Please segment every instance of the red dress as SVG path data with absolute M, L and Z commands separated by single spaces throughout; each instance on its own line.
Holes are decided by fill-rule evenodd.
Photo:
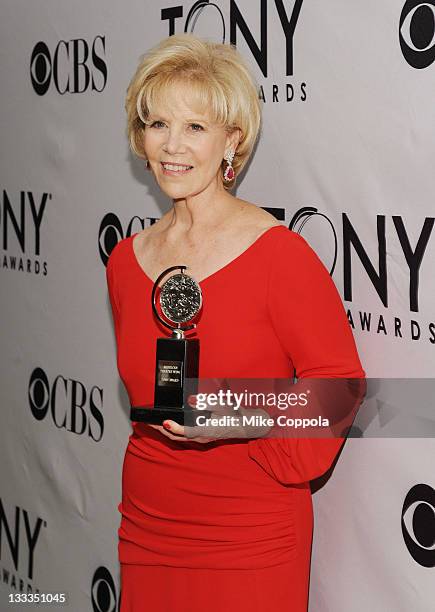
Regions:
M 121 612 L 154 612 L 306 612 L 313 520 L 309 482 L 329 469 L 342 443 L 342 439 L 294 440 L 271 439 L 221 440 L 206 444 L 173 441 L 144 424 L 134 422 L 123 463 L 121 521 L 118 533 L 121 570 Z M 304 239 L 281 225 L 269 228 L 238 257 L 200 282 L 204 306 L 196 330 L 201 346 L 199 378 L 292 378 L 295 368 L 298 377 L 365 377 L 339 293 L 323 264 Z M 153 403 L 156 337 L 166 336 L 153 317 L 150 302 L 153 282 L 142 269 L 133 251 L 133 235 L 118 242 L 107 263 L 107 278 L 116 334 L 118 370 L 133 406 Z

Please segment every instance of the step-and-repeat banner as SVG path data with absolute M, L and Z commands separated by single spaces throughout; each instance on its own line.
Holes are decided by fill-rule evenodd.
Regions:
M 0 222 L 1 258 L 0 610 L 23 609 L 12 595 L 34 592 L 66 595 L 70 610 L 111 612 L 119 608 L 120 591 L 117 543 L 122 462 L 130 430 L 128 397 L 116 371 L 115 342 L 105 275 L 106 260 L 117 241 L 149 225 L 171 206 L 140 161 L 130 154 L 126 136 L 125 91 L 142 53 L 168 35 L 188 31 L 220 42 L 235 43 L 252 68 L 263 104 L 263 129 L 254 157 L 239 179 L 234 194 L 271 210 L 282 222 L 305 237 L 327 265 L 342 296 L 367 376 L 381 378 L 431 378 L 435 371 L 435 181 L 435 1 L 387 0 L 312 2 L 308 0 L 219 0 L 213 2 L 83 2 L 3 0 L 0 25 L 1 139 L 1 181 Z M 370 417 L 380 435 L 350 438 L 327 484 L 314 489 L 315 522 L 309 612 L 426 612 L 435 608 L 435 444 L 432 437 L 390 437 L 382 422 L 382 402 L 376 398 Z M 411 417 L 419 402 L 411 397 L 407 409 Z

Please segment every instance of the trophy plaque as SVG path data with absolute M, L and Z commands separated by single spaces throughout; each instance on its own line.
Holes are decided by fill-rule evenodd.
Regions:
M 151 304 L 154 316 L 159 320 L 161 324 L 172 331 L 171 337 L 157 338 L 156 351 L 154 397 L 154 406 L 131 406 L 130 420 L 161 425 L 166 420 L 172 420 L 182 425 L 194 425 L 199 412 L 187 404 L 187 396 L 197 392 L 197 382 L 199 370 L 199 338 L 185 338 L 185 332 L 197 326 L 192 322 L 202 308 L 202 294 L 200 286 L 192 277 L 185 273 L 187 267 L 182 265 L 169 267 L 161 273 L 154 284 L 151 296 Z M 161 314 L 157 308 L 156 295 L 158 287 L 160 287 L 159 303 Z M 201 414 L 210 415 L 211 411 L 201 411 Z M 190 379 L 188 390 L 186 379 Z

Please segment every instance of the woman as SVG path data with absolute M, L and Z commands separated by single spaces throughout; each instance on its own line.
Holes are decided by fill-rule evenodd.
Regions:
M 205 304 L 195 331 L 201 343 L 200 378 L 291 378 L 295 370 L 299 379 L 319 377 L 365 377 L 338 292 L 323 264 L 302 237 L 278 223 L 275 218 L 254 204 L 229 193 L 251 154 L 260 129 L 261 113 L 255 82 L 235 47 L 212 43 L 187 34 L 167 38 L 143 57 L 128 88 L 126 104 L 130 145 L 135 154 L 147 161 L 147 165 L 159 187 L 174 203 L 156 224 L 118 242 L 107 263 L 107 277 L 116 333 L 118 369 L 133 405 L 153 404 L 155 339 L 164 335 L 149 306 L 153 282 L 165 268 L 183 263 L 200 285 Z M 309 481 L 321 475 L 332 465 L 341 445 L 341 440 L 235 439 L 214 440 L 206 437 L 188 437 L 182 426 L 170 420 L 162 426 L 134 423 L 124 459 L 119 552 L 121 567 L 121 611 L 179 612 L 306 611 L 313 521 Z

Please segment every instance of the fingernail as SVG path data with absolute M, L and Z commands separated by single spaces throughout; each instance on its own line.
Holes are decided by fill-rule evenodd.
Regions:
M 164 422 L 163 425 L 164 428 L 168 430 L 172 429 L 171 428 L 171 426 L 168 422 Z

